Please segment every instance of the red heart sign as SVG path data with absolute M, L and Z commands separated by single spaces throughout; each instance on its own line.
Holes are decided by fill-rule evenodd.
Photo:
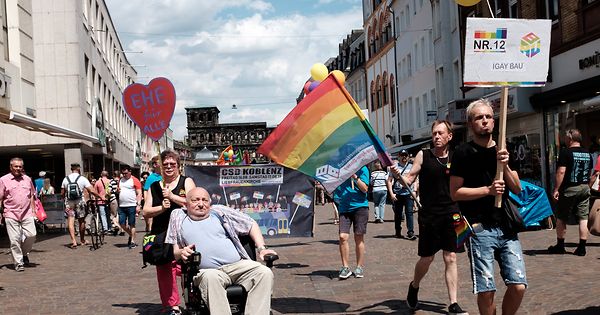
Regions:
M 160 77 L 152 80 L 146 85 L 135 83 L 128 86 L 123 93 L 123 102 L 125 110 L 129 117 L 139 126 L 143 133 L 156 141 L 160 139 L 168 127 L 174 112 L 176 96 L 173 84 L 166 78 Z

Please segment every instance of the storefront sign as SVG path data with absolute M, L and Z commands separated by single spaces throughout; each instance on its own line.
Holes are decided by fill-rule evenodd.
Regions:
M 503 86 L 543 86 L 546 82 L 549 65 L 551 20 L 500 19 L 482 18 L 467 18 L 467 27 L 465 45 L 465 62 L 464 85 L 478 87 Z
M 579 69 L 583 70 L 584 69 L 591 67 L 600 67 L 600 51 L 595 51 L 594 55 L 584 58 L 579 60 Z

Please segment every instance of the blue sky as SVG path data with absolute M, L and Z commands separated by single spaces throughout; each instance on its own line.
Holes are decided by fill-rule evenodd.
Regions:
M 360 0 L 280 0 L 276 1 L 238 0 L 203 1 L 192 0 L 144 1 L 140 0 L 105 0 L 125 51 L 143 51 L 126 55 L 132 64 L 146 66 L 137 68 L 140 83 L 147 83 L 151 78 L 163 76 L 173 81 L 177 94 L 177 105 L 171 126 L 177 139 L 182 139 L 186 132 L 185 107 L 200 106 L 218 106 L 221 112 L 220 122 L 236 122 L 265 121 L 270 125 L 277 125 L 295 105 L 295 100 L 308 76 L 312 64 L 325 61 L 338 54 L 338 45 L 352 29 L 362 28 L 362 10 Z M 230 109 L 236 103 L 237 110 Z

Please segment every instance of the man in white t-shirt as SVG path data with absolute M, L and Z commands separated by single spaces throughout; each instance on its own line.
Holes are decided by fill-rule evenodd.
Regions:
M 129 234 L 128 245 L 130 249 L 137 247 L 135 240 L 135 236 L 136 214 L 139 214 L 141 210 L 142 188 L 141 183 L 136 177 L 132 176 L 130 166 L 122 166 L 121 171 L 122 177 L 119 182 L 119 198 L 118 196 L 119 203 L 118 214 L 119 220 L 119 224 L 123 230 Z
M 72 173 L 66 176 L 63 180 L 61 186 L 61 193 L 65 200 L 65 213 L 67 217 L 67 223 L 72 243 L 69 248 L 76 249 L 78 244 L 75 238 L 74 220 L 77 218 L 79 223 L 80 241 L 82 245 L 87 245 L 85 238 L 85 228 L 86 206 L 83 197 L 84 190 L 100 199 L 105 198 L 97 193 L 87 178 L 81 175 L 80 164 L 74 163 L 70 165 Z

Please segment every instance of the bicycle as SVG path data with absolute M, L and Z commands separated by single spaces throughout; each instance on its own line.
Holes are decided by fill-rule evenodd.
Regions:
M 95 200 L 87 200 L 88 215 L 90 216 L 90 221 L 86 228 L 89 235 L 90 235 L 92 244 L 89 250 L 96 250 L 100 248 L 104 243 L 104 234 L 102 225 L 99 210 L 98 212 L 98 207 Z

